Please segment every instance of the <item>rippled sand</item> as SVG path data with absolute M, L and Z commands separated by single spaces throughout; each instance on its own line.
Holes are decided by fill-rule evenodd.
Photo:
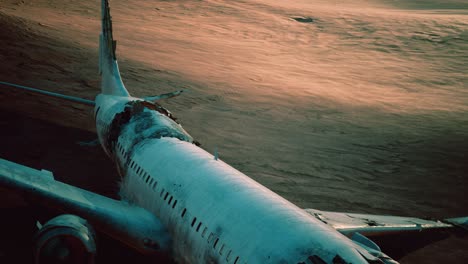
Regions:
M 218 148 L 222 159 L 301 207 L 327 210 L 437 217 L 468 215 L 466 198 L 468 178 L 468 23 L 468 5 L 462 1 L 363 1 L 280 1 L 268 0 L 222 1 L 114 1 L 111 5 L 118 56 L 123 78 L 131 94 L 139 96 L 151 95 L 183 88 L 189 89 L 190 93 L 163 103 L 176 115 L 187 130 L 209 151 Z M 99 5 L 93 1 L 6 1 L 0 8 L 2 43 L 0 50 L 0 76 L 3 80 L 91 98 L 98 92 L 97 51 Z M 3 108 L 23 112 L 33 117 L 52 120 L 61 124 L 93 130 L 93 121 L 88 108 L 21 93 L 1 92 Z M 468 260 L 467 241 L 452 239 L 419 251 L 403 259 L 401 263 L 457 263 Z

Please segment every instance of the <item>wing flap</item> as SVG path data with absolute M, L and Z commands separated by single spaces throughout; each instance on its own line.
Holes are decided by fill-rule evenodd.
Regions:
M 153 214 L 142 208 L 127 203 L 123 201 L 116 200 L 91 192 L 54 180 L 50 172 L 42 170 L 42 171 L 31 168 L 2 159 L 0 159 L 0 186 L 12 190 L 33 201 L 46 207 L 57 209 L 66 213 L 75 214 L 88 220 L 95 228 L 108 235 L 144 253 L 149 253 L 169 249 L 169 235 L 159 220 Z

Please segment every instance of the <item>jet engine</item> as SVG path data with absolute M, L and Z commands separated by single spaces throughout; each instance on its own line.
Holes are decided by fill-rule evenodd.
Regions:
M 86 220 L 74 215 L 65 214 L 56 217 L 50 220 L 42 226 L 38 225 L 39 229 L 34 240 L 34 256 L 36 264 L 53 264 L 57 263 L 76 264 L 80 263 L 85 264 L 90 264 L 94 263 L 96 252 L 96 236 L 93 229 Z

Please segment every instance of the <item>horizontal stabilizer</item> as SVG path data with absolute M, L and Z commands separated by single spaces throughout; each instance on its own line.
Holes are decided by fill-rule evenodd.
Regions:
M 155 96 L 151 96 L 143 98 L 145 101 L 149 101 L 154 102 L 159 100 L 164 99 L 172 98 L 178 96 L 184 92 L 186 91 L 184 90 L 178 90 L 180 91 L 176 91 L 159 95 Z
M 17 88 L 31 92 L 40 94 L 45 95 L 51 97 L 57 98 L 70 101 L 76 103 L 92 106 L 94 106 L 95 102 L 91 100 L 81 98 L 67 95 L 64 95 L 59 93 L 51 92 L 35 88 L 10 83 L 6 82 L 0 81 L 0 84 L 6 86 Z

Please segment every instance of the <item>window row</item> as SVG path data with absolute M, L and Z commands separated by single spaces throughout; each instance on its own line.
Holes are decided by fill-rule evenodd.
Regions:
M 129 155 L 128 152 L 126 152 L 124 148 L 120 143 L 119 141 L 117 144 L 117 148 L 119 152 L 122 156 L 124 159 L 128 159 Z
M 149 186 L 152 190 L 157 191 L 158 181 L 137 164 L 133 159 L 130 163 L 129 167 L 141 178 L 143 182 Z M 163 200 L 166 201 L 169 206 L 174 210 L 177 204 L 177 201 L 169 192 L 164 190 L 164 188 L 161 189 L 160 196 L 161 198 L 164 197 Z M 128 158 L 129 154 L 125 151 L 120 143 L 118 143 L 118 148 L 124 158 Z
M 233 254 L 232 250 L 227 251 L 227 247 L 225 243 L 220 244 L 220 239 L 216 234 L 212 232 L 207 236 L 208 232 L 208 227 L 203 225 L 203 222 L 197 219 L 198 218 L 194 216 L 191 221 L 190 224 L 192 228 L 195 232 L 200 233 L 201 237 L 203 238 L 207 237 L 207 243 L 210 244 L 214 241 L 213 245 L 212 246 L 216 253 L 217 252 L 222 257 L 225 253 L 226 255 L 225 261 L 226 260 L 228 264 L 233 258 Z M 184 208 L 181 214 L 181 218 L 184 218 L 187 213 L 187 209 L 185 208 Z M 240 257 L 236 256 L 233 263 L 238 264 L 239 262 Z
M 220 238 L 216 236 L 216 234 L 212 232 L 207 236 L 208 232 L 208 227 L 203 225 L 203 222 L 197 219 L 197 217 L 193 217 L 192 221 L 190 223 L 195 232 L 200 233 L 201 237 L 203 238 L 207 237 L 208 244 L 213 243 L 212 248 L 221 256 L 226 255 L 225 260 L 229 263 L 233 260 L 233 264 L 237 264 L 240 263 L 240 257 L 236 256 L 234 259 L 232 250 L 227 251 L 227 247 L 224 243 L 220 244 Z M 157 191 L 158 181 L 154 179 L 151 175 L 141 168 L 136 162 L 132 160 L 129 166 L 142 180 L 145 183 L 152 189 L 156 192 Z M 165 202 L 166 200 L 171 209 L 175 209 L 178 201 L 167 191 L 163 187 L 159 195 Z M 118 142 L 117 147 L 124 158 L 128 158 L 128 152 L 125 151 L 122 145 Z M 184 218 L 187 213 L 187 209 L 185 207 L 181 213 L 181 218 Z

